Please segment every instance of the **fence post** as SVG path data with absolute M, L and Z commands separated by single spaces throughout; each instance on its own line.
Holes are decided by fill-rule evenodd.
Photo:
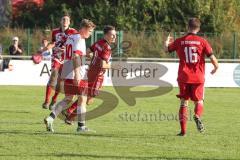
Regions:
M 174 40 L 176 40 L 177 36 L 176 32 L 174 32 L 174 38 L 173 36 Z M 176 51 L 174 51 L 174 58 L 176 58 Z
M 233 59 L 236 59 L 237 57 L 237 34 L 235 31 L 233 34 Z
M 123 36 L 123 31 L 118 31 L 118 34 L 117 39 L 118 37 L 117 46 L 117 51 L 118 57 L 122 57 L 123 52 L 122 48 Z
M 27 32 L 27 55 L 31 54 L 30 53 L 30 29 L 28 27 Z

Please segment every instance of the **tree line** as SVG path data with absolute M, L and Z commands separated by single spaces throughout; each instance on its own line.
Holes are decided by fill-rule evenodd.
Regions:
M 27 1 L 18 6 L 18 14 L 11 19 L 11 27 L 36 28 L 53 28 L 59 25 L 60 18 L 65 12 L 72 16 L 72 27 L 78 28 L 77 27 L 82 18 L 87 18 L 92 20 L 97 24 L 99 29 L 106 24 L 111 24 L 122 30 L 141 31 L 150 30 L 157 31 L 161 30 L 168 31 L 185 31 L 188 19 L 191 17 L 199 17 L 202 22 L 202 32 L 208 32 L 221 33 L 227 31 L 237 31 L 240 25 L 240 18 L 239 16 L 240 0 L 46 0 L 43 6 L 39 7 L 35 4 Z

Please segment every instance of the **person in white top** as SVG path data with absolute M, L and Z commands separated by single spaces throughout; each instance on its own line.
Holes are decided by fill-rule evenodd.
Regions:
M 54 132 L 53 126 L 53 122 L 56 117 L 64 110 L 68 107 L 68 105 L 72 102 L 74 95 L 78 95 L 78 107 L 77 111 L 78 115 L 78 126 L 77 131 L 80 132 L 89 131 L 85 124 L 86 103 L 87 99 L 87 86 L 88 88 L 87 79 L 87 74 L 85 62 L 86 52 L 85 38 L 89 38 L 96 26 L 92 21 L 85 19 L 81 21 L 79 33 L 74 34 L 68 37 L 65 46 L 64 60 L 61 77 L 64 81 L 64 89 L 65 97 L 54 107 L 52 111 L 48 117 L 43 120 L 46 125 L 46 129 L 50 132 Z

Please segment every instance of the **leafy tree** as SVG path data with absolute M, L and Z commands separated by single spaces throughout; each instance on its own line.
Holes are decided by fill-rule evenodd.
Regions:
M 207 32 L 216 32 L 221 33 L 225 31 L 236 31 L 239 27 L 240 23 L 239 10 L 240 4 L 239 0 L 164 0 L 130 0 L 126 1 L 114 0 L 78 0 L 80 1 L 72 0 L 46 0 L 43 6 L 39 8 L 35 5 L 27 1 L 23 4 L 19 6 L 19 15 L 13 19 L 12 26 L 20 26 L 33 28 L 38 27 L 42 28 L 49 27 L 53 28 L 59 25 L 59 21 L 64 12 L 68 12 L 72 17 L 73 27 L 77 27 L 82 18 L 88 18 L 93 20 L 99 28 L 106 24 L 111 24 L 122 30 L 162 30 L 185 31 L 188 19 L 189 18 L 194 16 L 199 18 L 203 21 L 202 31 Z

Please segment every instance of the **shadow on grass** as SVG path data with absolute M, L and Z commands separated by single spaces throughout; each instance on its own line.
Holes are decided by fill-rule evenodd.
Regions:
M 46 153 L 46 154 L 27 155 L 18 155 L 10 154 L 6 155 L 0 154 L 0 157 L 19 157 L 17 158 L 23 157 L 21 158 L 28 157 L 33 157 L 33 160 L 35 156 L 38 157 L 47 157 L 51 159 L 51 157 L 64 158 L 81 158 L 85 159 L 89 158 L 104 159 L 131 159 L 135 160 L 156 159 L 173 160 L 183 160 L 181 159 L 188 160 L 239 160 L 237 159 L 222 159 L 209 158 L 211 159 L 205 158 L 195 158 L 179 157 L 175 157 L 153 156 L 127 156 L 109 155 L 103 155 L 85 154 L 74 154 L 76 153 L 71 154 L 67 153 L 55 154 Z
M 8 114 L 15 113 L 13 114 L 17 113 L 20 114 L 18 113 L 23 114 L 27 114 L 32 112 L 21 110 L 0 110 L 0 112 L 6 114 L 7 113 Z
M 14 121 L 16 122 L 10 121 L 0 121 L 0 124 L 14 124 L 12 125 L 19 124 L 29 125 L 40 124 L 44 124 L 41 122 L 31 122 L 17 121 L 18 122 Z
M 10 130 L 12 131 L 6 130 L 0 130 L 0 135 L 7 134 L 24 135 L 57 135 L 55 136 L 61 135 L 76 136 L 91 137 L 108 138 L 120 138 L 122 139 L 127 138 L 125 139 L 134 138 L 146 138 L 146 135 L 144 134 L 133 134 L 127 135 L 119 134 L 121 135 L 113 134 L 101 134 L 89 132 L 90 133 L 79 133 L 75 132 L 71 133 L 67 132 L 55 132 L 53 133 L 45 131 L 41 131 L 29 132 L 26 130 Z M 147 135 L 147 138 L 151 138 L 162 137 L 162 138 L 167 137 L 177 137 L 176 134 L 157 134 L 155 135 Z

